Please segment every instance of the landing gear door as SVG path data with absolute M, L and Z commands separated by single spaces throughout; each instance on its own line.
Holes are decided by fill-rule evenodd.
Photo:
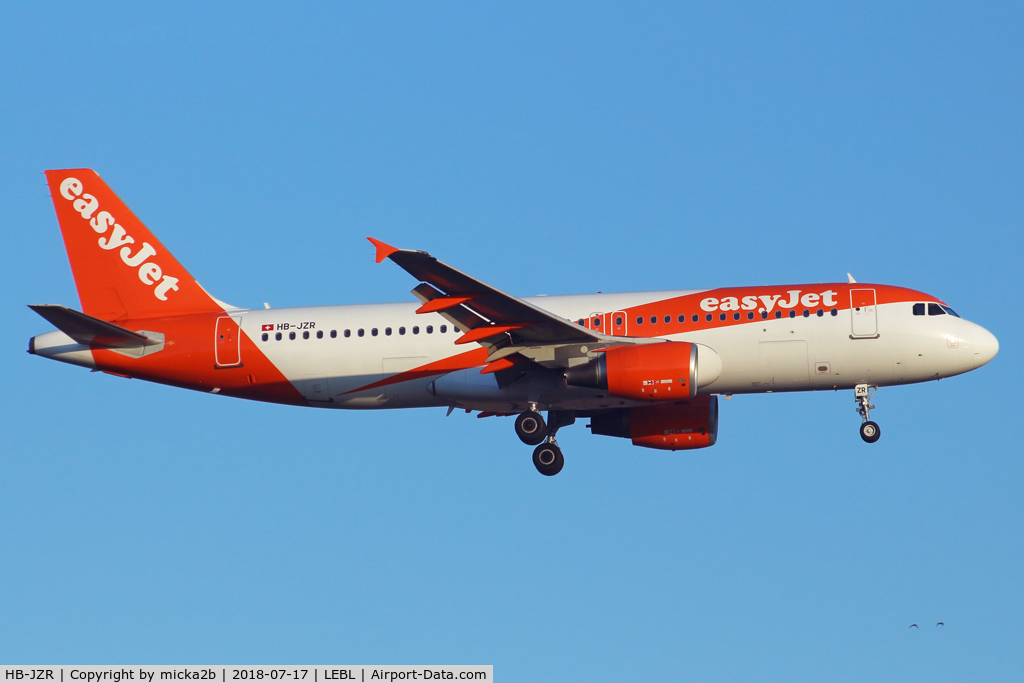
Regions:
M 627 317 L 625 311 L 615 311 L 609 315 L 610 321 L 610 334 L 617 336 L 627 336 Z
M 222 316 L 217 319 L 215 338 L 215 363 L 217 368 L 235 367 L 241 365 L 240 352 L 240 331 L 241 317 Z
M 850 289 L 851 304 L 852 338 L 874 338 L 878 336 L 877 321 L 876 291 L 872 289 Z

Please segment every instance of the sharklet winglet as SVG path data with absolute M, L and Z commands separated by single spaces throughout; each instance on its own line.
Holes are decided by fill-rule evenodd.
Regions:
M 376 262 L 380 263 L 391 255 L 400 250 L 397 248 L 375 239 L 371 237 L 366 238 L 376 247 Z

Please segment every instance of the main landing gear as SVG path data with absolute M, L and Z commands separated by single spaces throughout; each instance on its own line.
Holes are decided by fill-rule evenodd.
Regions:
M 515 431 L 520 440 L 526 445 L 535 446 L 544 441 L 548 434 L 548 428 L 542 416 L 534 410 L 529 410 L 520 414 L 515 421 Z
M 860 429 L 861 438 L 868 443 L 874 443 L 878 441 L 881 433 L 879 425 L 875 422 L 869 419 L 869 410 L 876 408 L 870 401 L 877 388 L 864 384 L 855 385 L 855 400 L 858 404 L 857 412 L 862 416 L 862 423 Z
M 541 444 L 533 451 L 533 462 L 536 468 L 542 475 L 549 476 L 553 476 L 559 473 L 562 469 L 564 465 L 564 458 L 561 450 L 554 441 Z
M 575 413 L 571 411 L 563 411 L 549 410 L 547 424 L 532 405 L 531 409 L 517 416 L 515 424 L 516 433 L 525 444 L 538 446 L 533 453 L 533 462 L 538 471 L 544 476 L 553 476 L 559 473 L 564 465 L 564 457 L 556 441 L 555 436 L 559 428 L 573 424 L 575 420 Z

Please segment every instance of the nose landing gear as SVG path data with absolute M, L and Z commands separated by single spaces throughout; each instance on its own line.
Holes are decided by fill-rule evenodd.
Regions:
M 869 411 L 876 408 L 870 401 L 877 388 L 865 384 L 860 384 L 855 386 L 855 400 L 858 405 L 857 412 L 862 416 L 862 424 L 860 428 L 860 434 L 862 439 L 868 443 L 874 443 L 878 441 L 881 433 L 879 425 L 875 422 L 869 419 Z

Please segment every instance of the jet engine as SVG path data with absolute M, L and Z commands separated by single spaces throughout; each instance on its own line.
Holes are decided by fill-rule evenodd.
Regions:
M 688 342 L 662 342 L 658 343 L 613 347 L 606 350 L 595 361 L 568 369 L 565 373 L 566 385 L 602 389 L 617 397 L 643 400 L 672 401 L 696 396 L 698 387 L 709 384 L 719 377 L 721 364 L 718 354 L 708 347 Z
M 660 403 L 648 406 L 614 410 L 592 416 L 590 425 L 591 433 L 631 439 L 633 445 L 664 450 L 682 450 L 708 447 L 716 444 L 718 427 L 718 396 L 706 395 L 672 403 Z

